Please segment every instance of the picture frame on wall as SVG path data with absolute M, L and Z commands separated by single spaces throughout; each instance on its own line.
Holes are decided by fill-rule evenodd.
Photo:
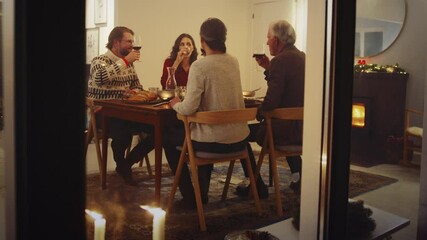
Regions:
M 107 22 L 107 0 L 95 0 L 94 13 L 94 23 L 97 24 L 106 24 Z
M 97 28 L 91 28 L 86 30 L 86 62 L 87 64 L 91 64 L 92 59 L 97 56 L 99 55 L 99 29 Z

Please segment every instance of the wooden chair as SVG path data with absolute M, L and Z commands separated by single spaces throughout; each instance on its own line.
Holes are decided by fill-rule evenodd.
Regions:
M 283 156 L 287 157 L 292 156 L 298 156 L 302 155 L 302 145 L 278 145 L 274 143 L 272 124 L 272 119 L 293 120 L 303 120 L 303 110 L 302 106 L 297 108 L 281 108 L 275 109 L 271 111 L 261 112 L 261 115 L 264 116 L 266 123 L 266 132 L 262 148 L 259 157 L 255 174 L 256 179 L 259 175 L 260 171 L 263 161 L 265 155 L 269 153 L 270 165 L 270 172 L 273 176 L 273 182 L 275 194 L 276 209 L 278 216 L 283 216 L 282 204 L 281 199 L 279 185 L 278 171 L 277 164 L 277 156 Z
M 251 166 L 247 149 L 238 152 L 223 154 L 200 152 L 195 152 L 192 145 L 190 123 L 208 124 L 212 125 L 217 124 L 238 123 L 242 122 L 246 123 L 256 118 L 257 108 L 249 108 L 247 109 L 242 109 L 218 111 L 198 112 L 190 116 L 186 116 L 177 114 L 178 119 L 184 122 L 185 130 L 185 140 L 182 149 L 179 162 L 175 176 L 173 186 L 171 191 L 167 209 L 170 210 L 173 202 L 177 187 L 180 180 L 182 168 L 185 161 L 189 161 L 192 177 L 192 181 L 195 192 L 196 201 L 200 227 L 202 231 L 206 231 L 206 225 L 201 197 L 200 187 L 198 177 L 198 166 L 229 161 L 230 163 L 222 196 L 222 200 L 225 200 L 234 165 L 235 160 L 245 159 L 247 166 Z M 254 196 L 256 210 L 259 215 L 261 214 L 261 209 L 253 172 L 250 167 L 248 169 L 252 193 Z
M 414 152 L 421 153 L 422 151 L 422 147 L 423 129 L 424 128 L 412 125 L 411 118 L 417 117 L 422 119 L 423 115 L 423 112 L 417 110 L 411 109 L 406 109 L 405 114 L 404 132 L 403 141 L 403 157 L 402 164 L 408 166 L 420 166 L 411 163 L 412 157 Z
M 86 103 L 88 111 L 89 123 L 88 129 L 86 131 L 86 135 L 84 151 L 84 154 L 86 157 L 88 146 L 93 139 L 97 156 L 100 175 L 101 181 L 101 184 L 105 178 L 106 173 L 101 169 L 107 169 L 103 167 L 101 149 L 100 140 L 102 140 L 102 132 L 97 126 L 95 116 L 95 111 L 96 107 L 94 104 L 92 99 L 86 98 Z M 139 166 L 142 167 L 144 158 L 146 163 L 148 173 L 150 178 L 153 177 L 151 166 L 149 161 L 148 154 L 140 161 Z M 126 155 L 129 153 L 131 146 L 129 146 L 126 151 Z M 143 137 L 141 134 L 137 135 L 141 138 Z

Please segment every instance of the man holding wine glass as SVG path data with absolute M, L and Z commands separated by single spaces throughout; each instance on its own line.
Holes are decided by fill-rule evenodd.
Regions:
M 105 53 L 94 58 L 91 63 L 90 74 L 88 85 L 87 97 L 91 99 L 121 99 L 124 93 L 130 90 L 143 90 L 133 64 L 136 61 L 140 59 L 140 50 L 134 50 L 133 31 L 126 27 L 120 26 L 114 28 L 109 34 L 106 53 Z M 148 125 L 116 119 L 109 119 L 109 125 L 110 137 L 112 140 L 111 145 L 113 152 L 114 161 L 116 162 L 116 172 L 122 176 L 126 184 L 131 185 L 137 185 L 133 179 L 131 167 L 146 155 L 154 148 L 153 127 Z M 125 158 L 125 151 L 131 143 L 133 135 L 143 132 L 148 136 L 141 140 L 131 151 Z M 96 120 L 100 120 L 99 116 Z
M 304 85 L 305 63 L 305 53 L 301 51 L 294 45 L 296 40 L 296 34 L 292 25 L 288 22 L 284 20 L 278 20 L 270 23 L 267 33 L 267 44 L 269 48 L 270 55 L 275 57 L 270 60 L 265 54 L 253 55 L 258 65 L 263 68 L 268 87 L 263 103 L 260 105 L 259 110 L 264 111 L 270 111 L 277 108 L 292 107 L 304 107 Z M 275 119 L 273 123 L 274 142 L 280 145 L 302 144 L 302 135 L 303 125 L 302 121 L 282 121 Z M 299 193 L 301 184 L 301 156 L 290 156 L 286 158 L 292 174 L 292 178 L 290 187 L 294 192 Z M 260 124 L 250 124 L 251 134 L 255 137 L 250 141 L 255 141 L 262 146 L 266 130 L 266 124 L 262 121 Z M 237 189 L 237 195 L 247 196 L 249 191 L 248 187 L 240 184 Z

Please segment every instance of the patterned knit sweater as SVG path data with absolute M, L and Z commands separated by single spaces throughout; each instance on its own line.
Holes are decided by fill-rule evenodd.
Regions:
M 115 55 L 110 49 L 104 54 L 96 57 L 91 61 L 90 75 L 88 83 L 88 88 L 87 97 L 93 99 L 118 99 L 122 98 L 123 92 L 128 89 L 138 89 L 142 90 L 143 88 L 139 81 L 138 77 L 133 64 L 126 65 L 124 60 Z

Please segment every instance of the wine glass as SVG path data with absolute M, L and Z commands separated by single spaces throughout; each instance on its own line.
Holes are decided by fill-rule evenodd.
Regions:
M 252 57 L 256 58 L 254 59 L 260 58 L 264 56 L 265 56 L 265 48 L 266 44 L 262 43 L 258 44 L 254 47 L 254 49 Z M 257 71 L 263 71 L 263 70 L 257 63 L 256 66 Z
M 132 46 L 133 50 L 137 51 L 141 51 L 139 50 L 143 47 L 142 46 L 141 36 L 137 35 L 139 36 L 134 36 L 133 40 L 133 44 Z M 139 59 L 136 61 L 141 62 L 141 60 Z
M 260 57 L 265 55 L 265 46 L 267 45 L 263 44 L 259 44 L 254 48 L 253 57 Z
M 183 49 L 183 57 L 188 57 L 190 53 L 190 47 L 186 46 L 184 46 Z

